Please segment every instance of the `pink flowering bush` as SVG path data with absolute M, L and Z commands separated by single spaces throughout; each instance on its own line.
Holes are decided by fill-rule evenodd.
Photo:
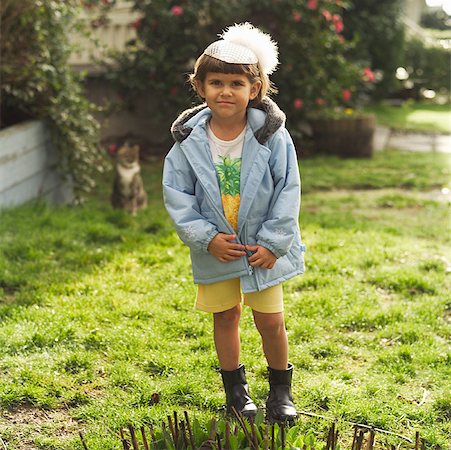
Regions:
M 364 100 L 367 89 L 375 80 L 370 67 L 353 63 L 348 57 L 353 45 L 342 36 L 345 26 L 342 19 L 343 11 L 347 4 L 338 0 L 228 0 L 155 0 L 150 1 L 134 0 L 135 10 L 141 12 L 141 18 L 129 26 L 137 28 L 138 39 L 129 43 L 125 52 L 116 56 L 116 66 L 120 69 L 108 71 L 109 77 L 114 80 L 122 91 L 124 97 L 131 104 L 144 93 L 150 93 L 158 105 L 154 120 L 161 120 L 161 126 L 167 129 L 177 113 L 198 101 L 190 91 L 186 76 L 192 71 L 195 60 L 224 28 L 235 23 L 248 21 L 270 33 L 279 44 L 280 67 L 271 77 L 279 91 L 275 99 L 287 115 L 290 126 L 317 115 L 337 114 L 345 109 L 355 108 Z

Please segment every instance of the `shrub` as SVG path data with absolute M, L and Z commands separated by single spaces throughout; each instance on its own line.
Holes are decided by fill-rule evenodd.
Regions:
M 438 45 L 436 46 L 428 45 L 419 39 L 412 38 L 406 43 L 405 66 L 409 74 L 409 80 L 413 81 L 415 92 L 424 89 L 430 89 L 443 94 L 449 93 L 451 74 L 451 49 L 444 48 Z
M 61 171 L 72 181 L 77 197 L 94 186 L 94 174 L 102 165 L 98 144 L 99 136 L 99 126 L 93 115 L 95 108 L 84 96 L 81 84 L 82 77 L 73 72 L 67 61 L 73 48 L 69 42 L 69 36 L 80 28 L 80 22 L 76 19 L 79 11 L 79 2 L 56 0 L 51 1 L 15 0 L 5 0 L 0 3 L 0 20 L 2 24 L 2 33 L 1 46 L 2 62 L 0 69 L 1 88 L 0 93 L 1 105 L 0 126 L 6 126 L 28 119 L 45 119 L 49 123 L 53 141 L 57 146 L 59 154 L 59 163 Z
M 364 61 L 375 70 L 381 73 L 382 79 L 372 93 L 374 98 L 384 98 L 388 92 L 397 86 L 397 81 L 395 76 L 396 70 L 402 63 L 404 51 L 404 27 L 400 19 L 401 9 L 404 3 L 400 0 L 380 0 L 376 2 L 372 0 L 352 0 L 349 7 L 344 12 L 344 34 L 347 39 L 355 39 L 356 43 L 352 51 L 352 59 Z
M 226 27 L 235 23 L 248 21 L 270 33 L 279 44 L 281 65 L 272 78 L 279 90 L 277 101 L 287 114 L 289 121 L 296 124 L 314 111 L 352 106 L 359 101 L 367 81 L 373 78 L 371 70 L 350 62 L 347 56 L 352 44 L 343 38 L 342 6 L 340 1 L 324 0 L 301 1 L 297 0 L 231 0 L 227 2 L 220 0 L 171 1 L 163 0 L 135 0 L 134 9 L 142 13 L 141 18 L 132 24 L 138 30 L 138 38 L 129 42 L 126 51 L 114 56 L 114 70 L 107 70 L 105 76 L 115 84 L 129 107 L 137 103 L 137 99 L 148 93 L 158 106 L 154 119 L 167 129 L 178 112 L 189 106 L 195 99 L 188 89 L 187 74 L 192 71 L 194 62 L 210 42 Z

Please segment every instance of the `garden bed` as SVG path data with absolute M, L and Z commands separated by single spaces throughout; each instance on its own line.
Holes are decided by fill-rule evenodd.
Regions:
M 72 190 L 68 184 L 63 181 L 57 170 L 57 154 L 51 141 L 49 131 L 44 121 L 29 121 L 0 130 L 0 209 L 19 205 L 33 199 L 40 198 L 58 204 L 70 202 L 73 198 Z

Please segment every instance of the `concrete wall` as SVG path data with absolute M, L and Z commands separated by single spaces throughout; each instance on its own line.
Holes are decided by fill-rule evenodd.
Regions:
M 77 49 L 71 56 L 69 62 L 76 70 L 85 70 L 91 74 L 98 72 L 99 68 L 96 63 L 96 60 L 105 58 L 108 51 L 112 50 L 121 51 L 125 51 L 126 43 L 130 40 L 136 38 L 136 31 L 132 24 L 141 16 L 135 11 L 133 11 L 133 1 L 117 0 L 114 6 L 108 14 L 108 21 L 97 28 L 92 30 L 93 40 L 89 40 L 85 36 L 74 34 L 70 36 L 72 43 L 76 45 Z M 89 21 L 96 17 L 98 11 L 84 8 L 81 18 L 87 21 Z
M 19 205 L 33 199 L 41 198 L 57 204 L 70 202 L 73 198 L 72 189 L 62 180 L 56 169 L 57 154 L 50 140 L 50 135 L 43 121 L 29 121 L 4 129 L 0 131 L 0 209 Z
M 127 41 L 136 38 L 136 30 L 132 24 L 140 18 L 140 13 L 133 11 L 133 1 L 118 0 L 108 14 L 108 21 L 93 31 L 94 42 L 87 40 L 84 36 L 75 34 L 71 36 L 72 43 L 76 45 L 78 50 L 72 54 L 69 61 L 75 71 L 85 71 L 88 75 L 85 81 L 86 94 L 89 100 L 108 111 L 109 107 L 120 100 L 116 91 L 109 83 L 97 76 L 104 70 L 95 62 L 100 59 L 108 59 L 109 50 L 125 51 Z M 107 144 L 121 140 L 124 136 L 133 137 L 139 142 L 143 152 L 147 154 L 164 155 L 172 143 L 169 131 L 170 120 L 165 128 L 152 117 L 159 108 L 155 102 L 151 92 L 141 97 L 134 106 L 133 111 L 116 111 L 108 113 L 99 113 L 95 115 L 101 126 L 101 140 Z M 94 9 L 85 9 L 80 18 L 87 20 L 92 20 L 98 12 Z

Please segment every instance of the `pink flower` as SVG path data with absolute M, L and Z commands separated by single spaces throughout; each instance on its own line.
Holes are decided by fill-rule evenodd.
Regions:
M 322 98 L 316 98 L 315 102 L 318 106 L 322 106 L 325 105 L 326 101 Z
M 371 83 L 375 82 L 375 75 L 373 71 L 368 67 L 363 70 L 363 79 Z
M 338 34 L 337 37 L 340 42 L 343 43 L 345 42 L 345 39 L 343 35 Z
M 307 5 L 308 8 L 312 10 L 317 9 L 318 5 L 318 1 L 316 0 L 308 0 Z
M 117 145 L 113 143 L 111 144 L 109 144 L 107 149 L 109 154 L 112 156 L 117 152 Z
M 140 28 L 142 24 L 142 18 L 139 18 L 136 20 L 131 24 L 133 28 L 137 29 L 136 30 Z
M 343 31 L 344 27 L 342 19 L 340 15 L 336 14 L 335 13 L 332 17 L 332 19 L 335 29 L 337 33 L 341 33 Z
M 323 10 L 322 13 L 323 17 L 327 20 L 325 21 L 331 21 L 332 19 L 332 15 L 329 10 Z
M 342 96 L 344 101 L 347 102 L 351 99 L 352 95 L 351 91 L 348 89 L 343 89 L 342 92 Z
M 300 22 L 302 17 L 301 14 L 297 11 L 293 11 L 292 14 L 293 20 L 296 22 Z
M 173 16 L 179 16 L 183 15 L 184 11 L 183 7 L 179 6 L 180 5 L 176 5 L 171 8 L 171 12 Z
M 302 99 L 298 98 L 296 98 L 293 103 L 295 109 L 301 109 L 303 107 L 303 103 Z
M 337 33 L 341 33 L 343 31 L 344 27 L 343 22 L 338 22 L 334 23 L 334 26 Z

